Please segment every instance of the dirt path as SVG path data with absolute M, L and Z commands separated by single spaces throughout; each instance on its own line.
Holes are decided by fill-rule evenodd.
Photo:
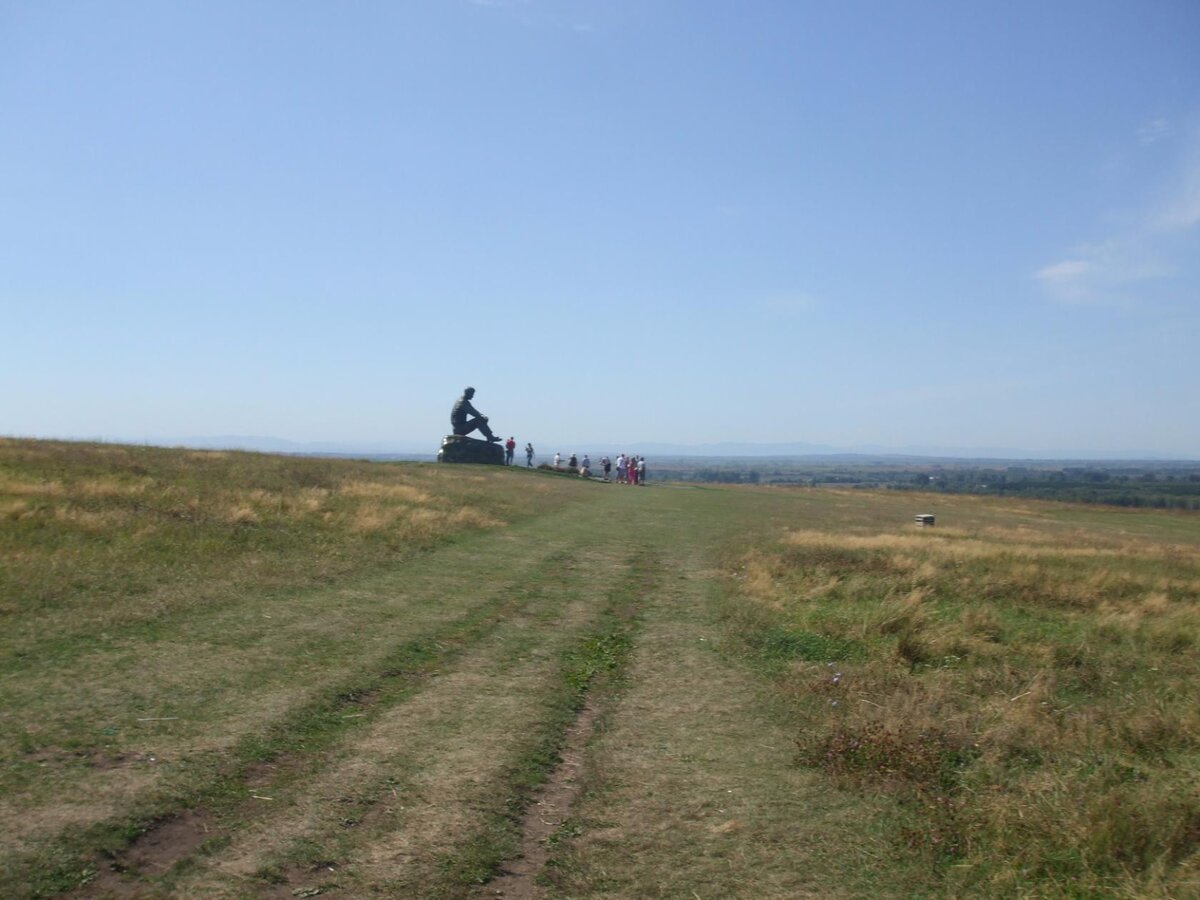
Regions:
M 886 852 L 886 847 L 847 841 L 836 858 L 825 858 L 832 831 L 855 832 L 861 801 L 837 796 L 793 765 L 792 735 L 765 711 L 765 700 L 754 677 L 725 662 L 719 651 L 721 636 L 704 580 L 681 573 L 671 595 L 659 596 L 647 611 L 642 639 L 629 671 L 629 689 L 596 742 L 587 761 L 588 781 L 595 787 L 575 811 L 583 831 L 557 862 L 554 896 L 659 897 L 825 897 L 862 894 L 831 888 L 830 865 L 841 872 L 844 885 Z
M 310 751 L 300 746 L 226 781 L 213 809 L 184 809 L 122 855 L 76 897 L 132 896 L 285 897 L 776 897 L 888 895 L 873 880 L 887 860 L 885 846 L 871 838 L 870 820 L 890 811 L 841 796 L 792 765 L 794 743 L 781 710 L 771 708 L 760 680 L 721 653 L 720 590 L 713 553 L 747 528 L 762 527 L 762 503 L 731 509 L 728 496 L 668 487 L 645 491 L 598 487 L 591 503 L 497 534 L 474 537 L 428 556 L 388 582 L 415 612 L 413 633 L 391 615 L 386 632 L 369 635 L 379 666 L 387 667 L 386 644 L 420 639 L 428 645 L 423 665 L 365 679 L 363 691 L 327 713 L 344 718 L 337 738 Z M 591 668 L 580 683 L 580 659 L 623 669 L 603 692 L 589 694 Z M 605 656 L 615 628 L 633 642 L 625 656 Z M 157 847 L 152 865 L 137 855 Z M 176 853 L 160 847 L 170 836 Z
M 600 619 L 624 597 L 637 552 L 622 540 L 594 548 L 586 537 L 597 520 L 563 524 L 547 519 L 532 527 L 483 537 L 443 553 L 441 572 L 435 559 L 425 559 L 405 583 L 405 602 L 426 610 L 425 596 L 453 599 L 460 617 L 479 620 L 466 631 L 452 632 L 456 620 L 444 611 L 426 641 L 434 644 L 425 671 L 401 676 L 404 685 L 368 689 L 331 714 L 354 720 L 345 738 L 319 753 L 294 752 L 248 771 L 239 788 L 245 800 L 214 812 L 194 810 L 166 819 L 110 863 L 101 862 L 99 877 L 74 896 L 294 896 L 296 891 L 342 892 L 347 895 L 450 895 L 464 890 L 517 847 L 490 846 L 520 832 L 510 820 L 532 788 L 522 782 L 541 776 L 575 715 L 562 676 L 565 658 L 600 627 Z M 470 583 L 459 583 L 453 560 L 470 557 Z M 153 865 L 142 859 L 153 845 Z M 236 781 L 222 791 L 239 791 Z
M 645 597 L 639 643 L 626 672 L 627 689 L 601 719 L 577 777 L 582 789 L 570 815 L 573 835 L 551 852 L 539 897 L 722 897 L 771 898 L 891 896 L 894 870 L 904 867 L 882 826 L 895 811 L 884 801 L 874 804 L 830 789 L 828 781 L 794 765 L 794 732 L 762 680 L 724 652 L 720 584 L 713 570 L 714 554 L 741 529 L 763 528 L 764 523 L 741 520 L 724 496 L 721 516 L 705 509 L 712 501 L 701 493 L 682 489 L 643 510 L 645 534 L 657 536 L 664 566 L 660 589 Z M 743 513 L 754 516 L 760 510 L 746 505 Z
M 516 856 L 505 862 L 503 872 L 481 888 L 480 895 L 486 897 L 501 897 L 510 900 L 530 900 L 545 896 L 545 890 L 539 881 L 552 850 L 551 843 L 572 818 L 583 789 L 583 772 L 588 743 L 592 738 L 600 710 L 599 702 L 588 702 L 568 730 L 559 762 L 545 783 L 534 795 L 521 822 L 521 844 Z

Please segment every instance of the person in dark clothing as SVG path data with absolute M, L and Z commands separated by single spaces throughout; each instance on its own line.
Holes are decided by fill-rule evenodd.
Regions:
M 451 421 L 454 434 L 464 436 L 478 429 L 488 442 L 495 442 L 501 439 L 494 435 L 488 425 L 488 418 L 480 414 L 470 402 L 475 393 L 474 387 L 467 387 L 462 395 L 453 406 L 451 414 Z

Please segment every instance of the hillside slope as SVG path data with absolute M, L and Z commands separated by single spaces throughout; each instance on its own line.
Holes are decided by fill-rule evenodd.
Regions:
M 1200 596 L 1200 518 L 1190 515 L 866 492 L 608 485 L 513 469 L 394 464 L 0 440 L 1 659 L 0 812 L 3 896 L 690 896 L 1185 895 L 1197 886 Z M 913 512 L 937 512 L 939 528 L 914 530 Z

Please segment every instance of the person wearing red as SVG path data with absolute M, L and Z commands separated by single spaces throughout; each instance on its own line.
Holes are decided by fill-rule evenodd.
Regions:
M 516 443 L 513 436 L 510 436 L 505 443 L 505 465 L 512 465 Z

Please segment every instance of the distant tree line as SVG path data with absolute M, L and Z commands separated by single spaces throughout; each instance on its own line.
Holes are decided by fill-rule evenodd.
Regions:
M 756 469 L 747 469 L 736 467 L 666 468 L 659 466 L 654 474 L 664 480 L 730 484 L 759 484 L 762 478 L 761 473 Z
M 958 493 L 989 494 L 1103 504 L 1126 507 L 1190 510 L 1200 510 L 1200 467 L 1190 470 L 1136 471 L 1073 467 L 1056 470 L 1041 470 L 1016 466 L 1005 470 L 960 467 L 941 470 L 935 473 L 923 472 L 910 475 L 908 481 L 900 480 L 889 484 L 891 488 Z
M 830 486 L 1013 496 L 1111 505 L 1123 507 L 1189 510 L 1200 510 L 1200 464 L 1123 462 L 1059 466 L 1043 464 L 1017 465 L 976 465 L 966 462 L 896 464 L 811 462 L 801 458 L 762 460 L 723 458 L 718 461 L 677 458 L 656 465 L 656 479 L 717 484 L 755 484 L 811 487 Z

